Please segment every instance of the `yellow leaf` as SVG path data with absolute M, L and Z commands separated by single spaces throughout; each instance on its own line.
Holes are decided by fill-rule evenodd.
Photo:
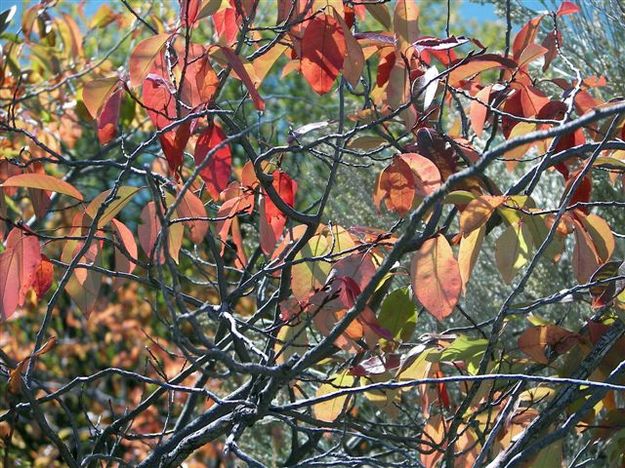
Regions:
M 65 194 L 81 201 L 83 200 L 82 194 L 73 186 L 69 183 L 55 177 L 44 174 L 32 173 L 27 174 L 21 174 L 10 177 L 3 182 L 0 186 L 5 187 L 19 187 L 45 190 Z
M 461 238 L 458 256 L 458 263 L 462 280 L 462 288 L 463 294 L 466 294 L 466 286 L 469 280 L 481 248 L 486 228 L 483 224 L 481 227 L 472 231 Z
M 338 418 L 344 410 L 349 399 L 349 395 L 341 395 L 331 399 L 318 403 L 313 406 L 313 411 L 316 418 L 323 421 L 332 422 Z M 334 376 L 331 383 L 324 383 L 317 389 L 316 396 L 320 397 L 333 394 L 342 389 L 353 387 L 355 380 L 353 376 L 346 373 L 342 373 Z
M 505 283 L 509 284 L 520 270 L 526 265 L 530 257 L 531 239 L 531 234 L 525 223 L 521 222 L 507 228 L 496 242 L 496 250 L 495 254 L 497 267 Z

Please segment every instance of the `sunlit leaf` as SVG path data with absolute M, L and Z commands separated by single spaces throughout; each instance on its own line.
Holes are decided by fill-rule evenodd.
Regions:
M 304 77 L 314 91 L 320 95 L 328 93 L 332 88 L 333 84 L 343 67 L 347 48 L 344 33 L 339 23 L 332 16 L 321 14 L 314 17 L 307 25 L 302 42 L 301 70 Z
M 429 313 L 440 321 L 452 313 L 458 301 L 462 288 L 462 280 L 457 262 L 447 239 L 442 234 L 425 241 L 419 250 L 414 254 L 411 265 L 411 273 L 412 287 L 416 297 Z
M 65 181 L 49 175 L 37 173 L 29 173 L 27 174 L 21 174 L 10 177 L 0 184 L 3 187 L 19 187 L 46 190 L 67 195 L 81 201 L 83 200 L 83 195 L 72 185 Z

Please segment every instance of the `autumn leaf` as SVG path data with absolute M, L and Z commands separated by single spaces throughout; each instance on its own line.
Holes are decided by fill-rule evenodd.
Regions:
M 38 299 L 41 300 L 50 288 L 54 280 L 54 268 L 52 263 L 48 257 L 44 255 L 41 255 L 41 260 L 33 274 L 32 279 L 32 287 Z
M 130 55 L 129 62 L 129 70 L 131 86 L 136 87 L 142 85 L 152 66 L 157 57 L 161 52 L 165 44 L 170 37 L 170 34 L 158 34 L 145 39 L 137 44 Z
M 24 304 L 24 299 L 27 292 L 38 279 L 36 275 L 41 263 L 40 245 L 36 236 L 29 235 L 17 227 L 12 229 L 7 237 L 5 250 L 0 255 L 0 321 L 5 321 L 14 313 L 16 309 Z M 41 291 L 45 288 L 42 284 Z
M 452 249 L 447 240 L 442 234 L 425 241 L 419 250 L 414 254 L 411 265 L 411 273 L 412 287 L 416 297 L 431 315 L 441 321 L 452 313 L 458 301 L 462 288 L 462 280 L 457 262 L 453 255 Z
M 460 273 L 462 280 L 462 290 L 466 295 L 466 288 L 481 249 L 486 229 L 486 228 L 483 224 L 480 228 L 473 230 L 467 234 L 463 235 L 460 242 L 458 257 L 458 262 Z
M 159 252 L 154 251 L 157 242 L 157 238 L 161 232 L 162 227 L 157 212 L 157 208 L 154 201 L 150 201 L 144 208 L 141 213 L 141 223 L 138 228 L 138 233 L 140 244 L 145 254 L 151 261 L 156 260 L 161 264 L 165 263 L 166 259 L 164 253 L 162 244 Z M 183 225 L 180 223 L 174 223 L 169 226 L 167 238 L 168 238 L 168 253 L 175 262 L 178 263 L 178 257 L 182 242 Z
M 105 226 L 123 210 L 132 199 L 141 189 L 140 187 L 125 186 L 121 186 L 117 188 L 115 199 L 104 209 L 98 221 L 98 228 L 101 228 Z M 112 192 L 112 188 L 99 194 L 86 206 L 85 213 L 93 220 L 95 218 L 98 211 Z
M 329 15 L 321 14 L 316 16 L 308 23 L 302 41 L 301 69 L 303 76 L 317 94 L 322 95 L 328 93 L 332 88 L 333 84 L 343 67 L 347 48 L 344 33 L 339 23 Z
M 260 219 L 259 228 L 261 236 L 261 248 L 266 255 L 270 255 L 283 232 L 287 220 L 286 216 L 271 200 L 267 194 L 263 192 L 260 203 L 260 211 L 261 215 Z M 295 195 L 297 191 L 297 183 L 285 172 L 279 170 L 272 173 L 273 177 L 272 186 L 280 198 L 289 206 L 293 207 L 295 203 Z
M 362 48 L 358 42 L 353 36 L 348 26 L 340 14 L 334 9 L 334 18 L 338 23 L 340 28 L 344 35 L 345 45 L 345 56 L 343 74 L 344 78 L 354 89 L 358 84 L 364 68 L 365 62 L 364 54 Z
M 113 219 L 112 223 L 116 237 L 124 251 L 115 246 L 115 269 L 120 272 L 128 274 L 132 273 L 136 267 L 136 261 L 138 258 L 138 248 L 132 231 L 123 223 L 117 219 Z M 123 278 L 114 278 L 112 287 L 115 289 L 119 288 L 126 280 Z
M 83 195 L 72 185 L 65 181 L 49 175 L 38 173 L 28 173 L 26 174 L 21 174 L 10 177 L 3 181 L 0 186 L 5 187 L 20 187 L 44 190 L 60 193 L 67 195 L 81 201 L 83 200 Z
M 496 241 L 495 252 L 496 265 L 505 283 L 510 284 L 518 272 L 529 262 L 532 245 L 532 241 L 531 234 L 525 222 L 521 221 L 508 227 Z
M 82 92 L 82 98 L 86 108 L 94 119 L 97 118 L 108 99 L 115 91 L 119 82 L 118 77 L 113 77 L 111 78 L 97 79 L 87 82 L 84 86 Z
M 407 48 L 412 46 L 412 44 L 419 38 L 419 29 L 418 25 L 419 9 L 417 2 L 410 0 L 398 0 L 395 6 L 393 21 L 394 30 L 400 44 L 400 52 L 405 53 Z
M 317 419 L 327 422 L 334 422 L 346 408 L 349 399 L 349 395 L 342 395 L 314 405 L 313 408 L 314 414 Z M 344 373 L 343 374 L 335 375 L 331 382 L 322 384 L 316 391 L 316 397 L 323 397 L 337 392 L 345 388 L 351 388 L 355 382 L 354 376 Z
M 213 199 L 219 199 L 219 194 L 227 187 L 231 173 L 231 166 L 232 160 L 230 147 L 228 143 L 224 143 L 227 137 L 219 125 L 212 123 L 201 133 L 197 140 L 194 153 L 194 158 L 196 166 L 203 166 L 199 173 L 201 178 L 205 182 L 207 190 Z M 210 159 L 207 163 L 203 162 L 211 151 Z
M 460 219 L 460 228 L 462 233 L 466 235 L 479 228 L 487 222 L 497 208 L 507 201 L 507 197 L 501 196 L 495 196 L 483 195 L 471 201 L 462 212 Z
M 410 211 L 415 194 L 415 179 L 409 165 L 401 158 L 395 157 L 390 165 L 382 171 L 378 179 L 376 190 L 373 197 L 376 208 L 379 209 L 382 201 L 384 201 L 386 206 L 389 211 L 397 212 L 401 217 Z
M 106 100 L 99 114 L 97 119 L 98 135 L 98 139 L 101 145 L 105 145 L 116 137 L 122 97 L 122 91 L 118 90 L 109 96 Z
M 569 350 L 577 343 L 578 339 L 577 335 L 560 327 L 553 325 L 547 325 L 530 328 L 524 331 L 518 339 L 518 345 L 520 350 L 529 356 L 535 361 L 542 364 L 547 364 L 549 361 L 545 352 L 546 345 L 550 347 L 558 354 L 564 354 Z

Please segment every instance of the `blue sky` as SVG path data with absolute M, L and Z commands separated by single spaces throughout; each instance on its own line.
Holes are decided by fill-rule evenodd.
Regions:
M 493 5 L 487 4 L 480 4 L 465 0 L 462 2 L 461 9 L 466 17 L 475 19 L 479 21 L 491 21 L 497 18 Z
M 492 5 L 484 5 L 473 2 L 469 0 L 463 0 L 460 7 L 465 17 L 478 20 L 487 21 L 493 20 L 497 18 L 494 9 Z M 33 2 L 25 0 L 0 0 L 0 11 L 6 10 L 13 5 L 18 5 L 17 18 L 21 17 L 21 10 L 23 6 Z M 86 14 L 89 14 L 96 11 L 99 6 L 104 3 L 112 4 L 117 0 L 87 0 Z M 460 3 L 459 0 L 452 0 L 452 3 Z M 271 0 L 272 5 L 276 0 Z M 442 2 L 445 0 L 439 0 Z

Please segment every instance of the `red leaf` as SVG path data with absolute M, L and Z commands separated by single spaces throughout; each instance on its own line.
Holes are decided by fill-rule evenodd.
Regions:
M 558 45 L 562 46 L 562 35 L 560 31 L 553 30 L 549 32 L 542 42 L 542 46 L 546 48 L 547 52 L 545 56 L 543 67 L 543 71 L 546 71 L 551 63 L 555 58 L 558 54 Z
M 212 198 L 216 200 L 219 198 L 219 194 L 227 187 L 231 173 L 231 150 L 229 145 L 225 144 L 210 156 L 210 161 L 200 170 L 200 175 L 206 184 L 207 189 Z M 200 167 L 209 152 L 227 138 L 221 127 L 212 122 L 206 130 L 201 133 L 197 140 L 194 153 L 195 165 Z
M 236 9 L 229 7 L 214 13 L 212 17 L 217 35 L 224 40 L 226 44 L 231 45 L 236 41 L 239 30 L 238 26 Z
M 264 192 L 260 201 L 260 222 L 259 227 L 261 244 L 261 248 L 266 255 L 270 255 L 273 251 L 277 242 L 281 236 L 287 221 L 286 217 Z M 297 183 L 281 170 L 280 170 L 273 173 L 273 187 L 287 205 L 294 206 L 295 198 L 295 194 L 297 190 Z
M 589 202 L 590 200 L 592 189 L 592 173 L 586 174 L 577 188 L 570 201 L 568 206 L 571 206 L 579 202 Z M 569 188 L 574 182 L 577 177 L 577 172 L 574 172 L 567 181 L 566 186 L 565 193 L 567 193 Z M 579 209 L 587 214 L 589 211 L 589 207 L 582 206 Z
M 190 132 L 191 122 L 187 121 L 174 129 L 162 134 L 159 138 L 163 152 L 167 160 L 169 168 L 171 174 L 176 174 L 182 165 L 184 157 L 184 151 L 190 136 Z
M 101 145 L 104 145 L 111 141 L 117 134 L 117 128 L 120 111 L 122 92 L 121 90 L 117 90 L 107 98 L 99 114 L 97 119 L 98 135 L 98 139 Z
M 518 60 L 523 52 L 529 45 L 534 43 L 540 24 L 543 18 L 543 14 L 532 19 L 525 24 L 517 34 L 514 39 L 512 47 L 513 59 Z
M 301 70 L 304 77 L 316 93 L 320 95 L 325 94 L 331 90 L 334 82 L 343 67 L 346 48 L 346 44 L 343 31 L 338 22 L 329 15 L 321 14 L 310 21 L 306 29 L 302 42 Z
M 383 85 L 389 81 L 390 73 L 393 68 L 395 63 L 396 57 L 394 50 L 391 50 L 386 54 L 381 57 L 378 64 L 378 68 L 376 82 L 377 86 L 380 87 L 385 86 Z
M 181 20 L 182 24 L 186 27 L 191 27 L 195 22 L 200 12 L 201 0 L 180 0 L 180 6 Z
M 54 269 L 52 263 L 47 256 L 41 254 L 41 260 L 33 276 L 32 288 L 34 289 L 36 295 L 39 300 L 45 295 L 52 285 L 54 278 Z
M 580 10 L 579 6 L 574 3 L 570 1 L 564 1 L 560 6 L 557 12 L 557 16 L 563 16 L 576 13 L 580 11 Z
M 13 228 L 6 239 L 6 249 L 0 256 L 0 320 L 4 321 L 10 317 L 19 306 L 23 305 L 26 292 L 31 288 L 36 270 L 41 262 L 41 257 L 39 241 L 36 237 L 27 235 L 20 228 Z
M 143 104 L 146 108 L 147 113 L 155 127 L 160 130 L 170 124 L 176 117 L 175 91 L 168 81 L 159 75 L 151 73 L 146 78 L 143 83 L 142 96 Z
M 295 203 L 295 196 L 297 189 L 297 183 L 286 173 L 281 170 L 273 172 L 273 180 L 272 185 L 273 187 L 287 205 L 293 207 Z M 275 206 L 275 204 L 267 197 L 266 212 L 268 218 L 275 217 L 284 216 L 281 210 Z
M 265 104 L 249 74 L 245 68 L 239 56 L 234 53 L 229 47 L 221 47 L 220 49 L 223 53 L 227 61 L 230 66 L 241 80 L 250 94 L 250 95 L 257 110 L 262 111 L 265 109 Z
M 175 93 L 171 88 L 170 84 L 160 76 L 151 73 L 144 81 L 142 97 L 143 97 L 143 103 L 147 109 L 147 113 L 157 129 L 161 130 L 176 120 L 176 112 Z M 191 122 L 187 121 L 160 135 L 159 138 L 163 151 L 168 163 L 170 173 L 176 173 L 182 164 L 184 155 L 184 150 L 190 136 L 191 128 Z

